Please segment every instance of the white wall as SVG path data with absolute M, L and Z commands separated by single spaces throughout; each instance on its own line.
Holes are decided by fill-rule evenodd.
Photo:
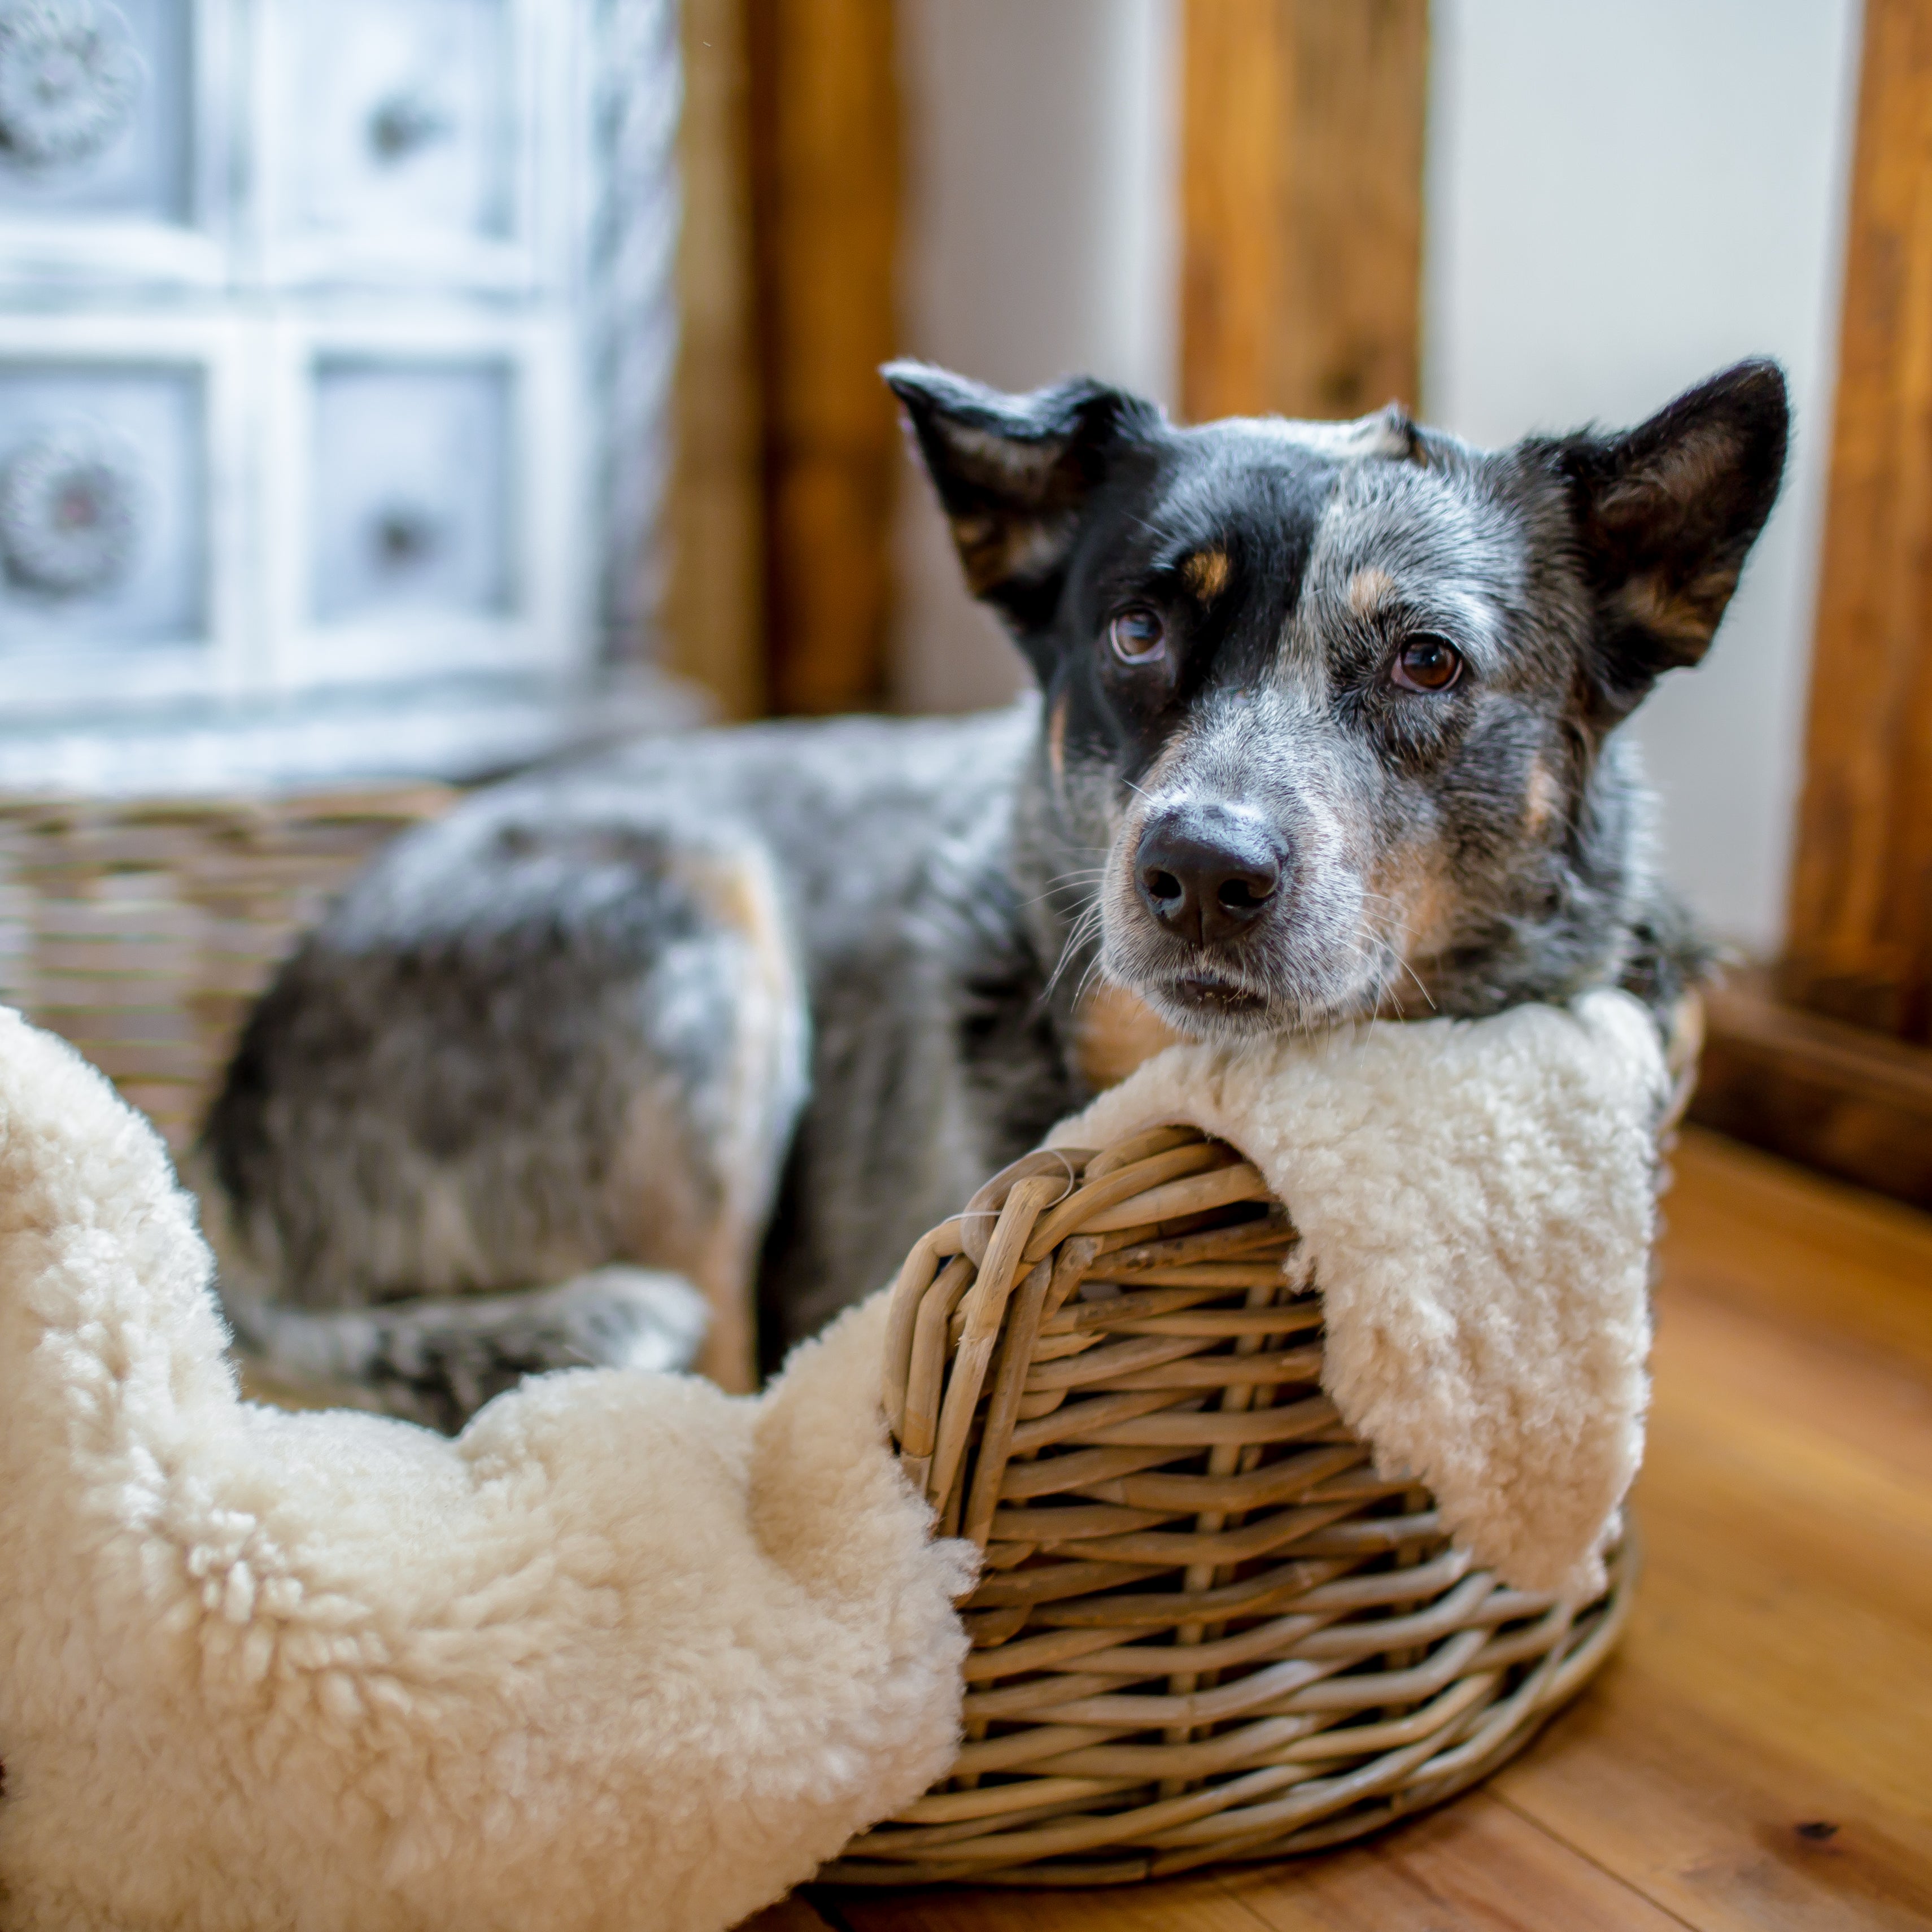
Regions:
M 1636 725 L 1664 796 L 1666 866 L 1716 929 L 1757 950 L 1774 949 L 1780 934 L 1798 774 L 1833 376 L 1842 225 L 1858 53 L 1858 0 L 1435 0 L 1428 163 L 1424 404 L 1430 418 L 1480 442 L 1505 442 L 1530 429 L 1636 421 L 1691 382 L 1744 354 L 1769 352 L 1786 365 L 1796 407 L 1796 435 L 1786 489 L 1706 665 L 1667 680 Z
M 908 218 L 902 308 L 905 350 L 1009 389 L 1028 389 L 1068 373 L 1089 373 L 1168 401 L 1175 386 L 1177 22 L 1172 0 L 897 0 L 907 118 Z M 894 698 L 906 710 L 958 710 L 1003 701 L 1024 681 L 1022 662 L 994 621 L 962 590 L 952 548 L 923 482 L 908 462 L 899 534 L 901 586 Z

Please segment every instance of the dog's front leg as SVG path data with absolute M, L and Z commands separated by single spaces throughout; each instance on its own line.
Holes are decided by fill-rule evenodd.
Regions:
M 710 1311 L 710 1325 L 698 1366 L 727 1390 L 744 1392 L 758 1386 L 755 1272 L 786 1152 L 807 1090 L 809 1022 L 802 976 L 766 854 L 748 845 L 724 852 L 693 850 L 677 855 L 675 874 L 705 916 L 704 970 L 728 990 L 729 1023 L 722 1034 L 688 1046 L 634 1096 L 608 1167 L 608 1210 L 628 1258 L 683 1273 L 701 1291 Z

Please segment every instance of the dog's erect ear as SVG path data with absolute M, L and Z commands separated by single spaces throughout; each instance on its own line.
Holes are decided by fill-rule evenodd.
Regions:
M 1057 607 L 1082 510 L 1117 448 L 1160 422 L 1156 406 L 1087 378 L 1071 378 L 1027 395 L 1008 395 L 926 364 L 908 361 L 886 364 L 881 374 L 903 405 L 952 530 L 970 590 L 999 611 L 1021 638 L 1046 628 Z
M 1762 527 L 1778 492 L 1786 454 L 1790 417 L 1784 376 L 1776 364 L 1758 359 L 1740 364 L 1684 393 L 1640 427 L 1608 437 L 1581 433 L 1551 446 L 1570 487 L 1584 565 L 1598 602 L 1595 674 L 1603 722 L 1612 723 L 1632 710 L 1664 670 L 1697 663 L 1704 656 L 1737 583 L 1746 554 Z

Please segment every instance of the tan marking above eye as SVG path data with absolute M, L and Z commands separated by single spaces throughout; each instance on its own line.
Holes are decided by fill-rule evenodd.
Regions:
M 1196 551 L 1186 560 L 1182 568 L 1183 576 L 1190 590 L 1204 602 L 1220 596 L 1227 586 L 1232 574 L 1231 560 L 1225 550 L 1213 548 Z
M 1366 619 L 1374 615 L 1384 600 L 1392 594 L 1395 587 L 1393 578 L 1383 569 L 1372 566 L 1358 571 L 1350 580 L 1346 594 L 1349 608 L 1356 616 Z

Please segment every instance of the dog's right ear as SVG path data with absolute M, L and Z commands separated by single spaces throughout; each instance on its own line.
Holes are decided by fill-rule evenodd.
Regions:
M 1759 358 L 1738 364 L 1688 391 L 1636 429 L 1606 436 L 1586 431 L 1543 446 L 1566 480 L 1576 520 L 1576 547 L 1598 607 L 1591 668 L 1594 712 L 1600 724 L 1612 724 L 1629 713 L 1664 672 L 1701 662 L 1738 581 L 1743 564 L 1776 501 L 1784 468 L 1790 422 L 1785 378 L 1777 364 Z
M 1082 512 L 1117 448 L 1159 424 L 1156 406 L 1088 378 L 1071 378 L 1026 395 L 1007 394 L 916 361 L 889 363 L 881 374 L 902 404 L 950 524 L 970 590 L 997 610 L 1022 639 L 1052 624 Z

